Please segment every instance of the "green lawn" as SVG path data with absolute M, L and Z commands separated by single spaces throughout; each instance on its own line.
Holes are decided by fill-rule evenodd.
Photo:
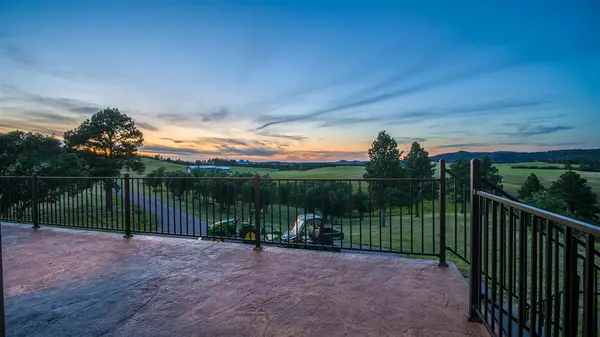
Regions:
M 40 223 L 44 225 L 58 225 L 91 229 L 124 231 L 125 227 L 123 199 L 121 195 L 112 194 L 112 210 L 107 210 L 104 186 L 101 184 L 96 184 L 91 187 L 75 194 L 63 194 L 54 202 L 43 202 L 39 204 L 39 215 Z M 133 211 L 132 216 L 134 227 L 132 230 L 150 232 L 154 230 L 157 226 L 148 212 L 144 212 L 142 208 L 132 204 L 131 206 Z
M 551 164 L 532 162 L 533 163 L 501 164 L 495 165 L 498 169 L 503 178 L 504 189 L 508 192 L 516 196 L 518 190 L 522 184 L 531 173 L 535 173 L 543 184 L 548 187 L 553 181 L 557 180 L 560 175 L 567 171 L 565 170 L 530 169 L 513 169 L 512 166 L 519 165 L 533 165 L 542 166 L 545 164 L 546 166 L 555 164 Z M 587 179 L 588 182 L 595 194 L 600 195 L 600 172 L 585 172 L 577 171 L 583 178 Z
M 284 179 L 299 178 L 320 178 L 341 179 L 362 178 L 364 173 L 364 168 L 360 166 L 341 166 L 337 167 L 329 167 L 313 169 L 305 171 L 289 170 L 281 170 L 247 167 L 232 167 L 235 172 L 255 172 L 262 175 L 268 173 L 271 177 Z M 495 165 L 503 177 L 503 184 L 506 191 L 516 196 L 518 190 L 529 174 L 534 173 L 538 176 L 544 185 L 548 186 L 567 170 L 524 169 L 514 169 L 510 167 L 517 165 L 538 166 L 562 166 L 559 164 L 553 164 L 537 162 L 501 164 Z M 185 166 L 166 162 L 143 158 L 143 160 L 147 167 L 146 172 L 149 172 L 159 167 L 163 166 L 169 171 L 185 171 Z M 593 191 L 600 196 L 600 172 L 578 172 L 577 173 L 586 178 Z

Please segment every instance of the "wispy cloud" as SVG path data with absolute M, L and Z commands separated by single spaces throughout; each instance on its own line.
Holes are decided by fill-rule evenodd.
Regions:
M 51 75 L 56 77 L 70 79 L 77 76 L 76 74 L 71 71 L 57 67 L 53 67 L 43 62 L 30 51 L 14 43 L 8 43 L 6 44 L 0 45 L 0 56 L 10 60 L 17 64 L 39 72 Z
M 501 70 L 514 64 L 510 62 L 503 62 L 490 65 L 484 65 L 460 71 L 456 73 L 402 88 L 393 90 L 364 98 L 360 99 L 355 99 L 351 95 L 346 102 L 313 112 L 305 114 L 288 117 L 282 117 L 260 125 L 256 130 L 260 130 L 274 125 L 300 121 L 309 119 L 334 112 L 370 105 L 386 101 L 407 95 L 425 91 L 451 84 L 488 73 Z
M 416 141 L 417 142 L 424 142 L 428 139 L 425 138 L 415 137 L 394 137 L 394 138 L 398 143 L 403 144 L 409 144 Z
M 183 155 L 188 156 L 192 155 L 203 156 L 211 156 L 228 157 L 235 156 L 262 157 L 267 158 L 285 153 L 284 149 L 264 147 L 237 147 L 224 144 L 210 149 L 200 149 L 188 147 L 165 146 L 157 145 L 148 145 L 141 148 L 142 152 L 149 152 L 162 154 Z
M 550 147 L 580 146 L 586 144 L 586 142 L 544 142 L 522 141 L 511 141 L 505 142 L 499 141 L 501 142 L 478 142 L 468 143 L 446 144 L 436 146 L 436 148 L 443 149 L 460 148 L 462 149 L 474 147 L 486 147 L 509 146 L 527 146 Z
M 555 126 L 545 126 L 539 125 L 535 126 L 527 125 L 519 125 L 515 131 L 511 132 L 504 132 L 499 134 L 511 136 L 530 137 L 550 134 L 559 132 L 564 131 L 572 130 L 574 128 L 570 126 L 557 125 Z
M 200 114 L 198 115 L 202 117 L 201 119 L 203 122 L 220 121 L 225 120 L 230 114 L 230 110 L 226 108 L 222 108 L 217 111 L 208 113 Z
M 323 121 L 321 126 L 326 127 L 338 127 L 344 125 L 371 123 L 379 123 L 383 124 L 393 122 L 412 123 L 426 121 L 430 121 L 436 118 L 455 118 L 459 116 L 468 116 L 477 115 L 484 112 L 488 113 L 500 111 L 507 111 L 519 108 L 535 108 L 549 103 L 551 101 L 544 99 L 534 99 L 530 100 L 501 100 L 475 104 L 461 105 L 445 108 L 437 108 L 423 109 L 400 112 L 388 115 L 350 118 L 337 118 L 331 117 L 316 119 L 318 121 Z
M 176 139 L 172 138 L 165 137 L 162 137 L 158 139 L 165 140 L 178 144 L 189 142 L 190 141 Z
M 184 113 L 175 112 L 163 113 L 157 114 L 156 117 L 162 120 L 167 121 L 170 123 L 187 126 L 191 125 L 195 125 L 223 121 L 228 119 L 232 114 L 232 113 L 228 108 L 224 107 L 216 111 L 208 112 Z
M 447 148 L 457 148 L 474 147 L 478 147 L 489 146 L 493 144 L 491 144 L 473 142 L 475 143 L 469 143 L 449 144 L 445 144 L 436 146 L 436 148 L 444 149 Z
M 59 130 L 55 128 L 50 127 L 41 125 L 36 125 L 28 124 L 24 125 L 16 126 L 12 124 L 0 123 L 0 130 L 3 130 L 5 132 L 17 130 L 28 132 L 39 133 L 49 135 L 58 135 L 62 136 L 64 131 Z
M 213 152 L 203 151 L 191 148 L 184 148 L 164 146 L 154 145 L 145 145 L 140 150 L 144 152 L 150 152 L 160 154 L 184 155 L 209 155 Z
M 135 121 L 135 124 L 139 127 L 146 130 L 153 131 L 158 131 L 159 129 L 158 127 L 150 123 L 145 122 L 141 121 Z
M 307 140 L 309 138 L 304 136 L 298 135 L 289 135 L 277 133 L 272 133 L 266 130 L 262 130 L 262 131 L 255 132 L 261 136 L 277 138 L 294 140 L 299 141 Z
M 31 103 L 53 108 L 78 114 L 90 115 L 103 109 L 97 104 L 80 100 L 60 97 L 51 97 L 43 96 L 26 92 L 12 85 L 3 85 L 1 91 L 11 96 L 0 98 L 0 101 L 10 102 L 15 101 Z

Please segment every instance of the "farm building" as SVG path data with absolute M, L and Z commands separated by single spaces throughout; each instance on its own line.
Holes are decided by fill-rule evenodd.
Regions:
M 227 166 L 206 165 L 205 165 L 196 165 L 192 166 L 188 166 L 186 167 L 188 175 L 191 171 L 195 169 L 208 170 L 219 170 L 229 172 L 231 172 L 231 168 Z

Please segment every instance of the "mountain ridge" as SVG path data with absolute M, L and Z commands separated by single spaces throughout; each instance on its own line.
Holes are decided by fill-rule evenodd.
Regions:
M 600 160 L 600 149 L 567 149 L 563 150 L 555 150 L 531 152 L 507 151 L 477 152 L 463 151 L 459 151 L 440 154 L 429 157 L 433 160 L 438 162 L 441 158 L 449 162 L 454 162 L 457 158 L 474 159 L 481 159 L 482 155 L 487 155 L 495 163 L 513 163 L 539 161 L 557 161 L 566 159 L 575 160 L 582 160 L 586 161 L 593 160 Z

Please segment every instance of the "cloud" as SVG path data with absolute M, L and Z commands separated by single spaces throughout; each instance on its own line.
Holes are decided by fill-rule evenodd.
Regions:
M 219 121 L 225 120 L 230 114 L 230 111 L 226 108 L 221 108 L 221 109 L 215 112 L 203 114 L 199 114 L 199 116 L 203 116 L 201 120 L 204 122 Z
M 39 72 L 48 74 L 56 77 L 69 79 L 74 77 L 77 75 L 70 71 L 63 69 L 59 69 L 55 67 L 51 67 L 43 62 L 35 56 L 33 52 L 13 43 L 8 43 L 0 47 L 0 55 L 20 65 L 34 70 Z
M 309 138 L 304 136 L 298 135 L 289 135 L 276 133 L 272 133 L 266 130 L 255 132 L 258 134 L 262 136 L 269 137 L 285 139 L 289 139 L 299 141 L 307 140 Z
M 494 144 L 480 143 L 462 143 L 460 144 L 445 144 L 436 146 L 436 148 L 455 148 L 474 147 L 489 146 Z
M 214 149 L 202 150 L 193 148 L 152 145 L 143 146 L 141 150 L 145 152 L 159 153 L 162 154 L 185 155 L 212 156 L 218 156 L 222 157 L 235 156 L 266 157 L 270 157 L 284 153 L 284 149 L 271 148 L 265 147 L 243 147 L 241 148 L 224 144 L 215 147 Z
M 578 146 L 587 144 L 584 142 L 549 142 L 551 143 L 543 142 L 519 141 L 509 141 L 507 142 L 477 142 L 469 143 L 449 144 L 445 144 L 436 146 L 436 148 L 442 149 L 451 148 L 458 148 L 479 147 L 502 146 L 529 146 L 552 147 Z
M 28 124 L 18 127 L 14 125 L 10 124 L 0 123 L 0 129 L 6 130 L 5 132 L 9 131 L 20 130 L 26 132 L 30 132 L 43 134 L 50 135 L 62 135 L 64 131 L 62 131 L 49 127 L 32 125 Z
M 338 127 L 344 125 L 370 123 L 413 123 L 425 121 L 430 121 L 434 118 L 455 118 L 458 116 L 470 116 L 479 114 L 483 112 L 490 113 L 488 112 L 505 111 L 520 108 L 531 108 L 541 106 L 547 104 L 550 100 L 538 99 L 530 100 L 500 100 L 488 102 L 466 105 L 461 105 L 445 108 L 437 108 L 423 109 L 401 112 L 388 115 L 380 116 L 349 118 L 324 118 L 316 119 L 323 121 L 321 126 L 326 127 Z
M 190 141 L 175 139 L 166 137 L 162 137 L 158 139 L 165 140 L 166 140 L 177 144 L 189 142 Z
M 135 124 L 141 128 L 146 130 L 153 131 L 157 131 L 160 129 L 154 125 L 150 123 L 145 122 L 135 121 Z
M 161 113 L 155 116 L 158 118 L 170 122 L 170 123 L 188 126 L 191 124 L 195 124 L 215 122 L 222 121 L 228 119 L 232 112 L 227 108 L 222 108 L 216 111 L 207 113 L 201 112 L 189 114 L 183 113 Z
M 398 143 L 403 144 L 409 144 L 415 141 L 418 142 L 424 142 L 428 139 L 425 138 L 413 137 L 394 137 L 394 138 Z
M 269 157 L 280 154 L 285 153 L 283 149 L 268 148 L 256 147 L 243 148 L 231 147 L 227 145 L 223 145 L 219 147 L 219 153 L 222 153 L 226 155 L 237 155 L 257 157 Z
M 101 108 L 97 106 L 93 106 L 89 105 L 90 106 L 80 105 L 82 106 L 78 106 L 70 108 L 69 111 L 72 112 L 79 114 L 88 115 L 93 115 L 93 114 L 102 110 Z
M 141 151 L 148 152 L 164 154 L 185 155 L 196 155 L 209 154 L 212 152 L 201 151 L 196 149 L 186 148 L 182 148 L 165 146 L 151 145 L 147 145 L 140 148 Z
M 274 125 L 293 122 L 310 119 L 318 116 L 348 109 L 366 106 L 397 98 L 403 96 L 429 90 L 457 82 L 463 80 L 506 68 L 511 63 L 502 63 L 500 64 L 486 65 L 461 71 L 447 76 L 406 87 L 389 91 L 357 100 L 351 96 L 347 102 L 343 103 L 324 109 L 302 115 L 298 115 L 290 117 L 284 117 L 265 123 L 257 128 L 257 131 Z
M 26 113 L 27 119 L 33 119 L 45 122 L 52 122 L 72 124 L 78 123 L 79 119 L 74 117 L 61 115 L 61 114 L 46 112 L 29 111 Z
M 511 136 L 531 137 L 535 136 L 551 134 L 556 132 L 572 130 L 574 128 L 570 126 L 564 126 L 560 125 L 554 126 L 545 126 L 537 125 L 539 126 L 522 125 L 518 125 L 516 131 L 512 132 L 505 132 L 500 134 Z
M 13 95 L 13 97 L 0 98 L 1 101 L 12 101 L 14 100 L 27 102 L 71 112 L 78 114 L 92 114 L 103 109 L 99 105 L 81 100 L 57 97 L 51 97 L 43 96 L 26 92 L 12 85 L 2 85 L 0 87 L 2 92 Z
M 249 141 L 248 140 L 231 138 L 209 137 L 197 137 L 193 142 L 197 144 L 205 144 L 228 145 L 236 145 L 247 146 Z

